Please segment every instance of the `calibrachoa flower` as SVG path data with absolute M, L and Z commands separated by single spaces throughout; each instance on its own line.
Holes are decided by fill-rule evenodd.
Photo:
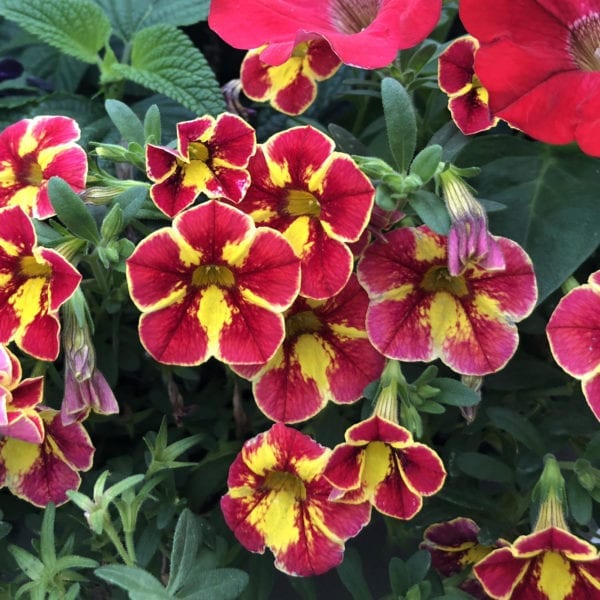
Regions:
M 15 495 L 37 506 L 44 507 L 50 502 L 60 505 L 67 501 L 66 491 L 77 489 L 80 484 L 79 471 L 88 471 L 92 465 L 94 448 L 82 424 L 76 423 L 65 426 L 61 423 L 60 412 L 43 407 L 39 413 L 44 423 L 45 437 L 41 443 L 33 443 L 11 438 L 3 438 L 0 442 L 0 487 L 5 486 Z
M 488 92 L 481 84 L 474 71 L 475 54 L 478 47 L 478 41 L 471 36 L 464 36 L 452 42 L 440 55 L 438 61 L 438 81 L 440 89 L 449 96 L 448 108 L 457 127 L 466 135 L 471 135 L 489 129 L 497 124 L 498 118 L 491 115 L 488 100 Z
M 32 119 L 23 119 L 11 125 L 0 133 L 0 207 L 19 206 L 31 216 L 42 220 L 53 215 L 55 211 L 48 197 L 47 184 L 51 176 L 58 176 L 65 180 L 75 192 L 80 193 L 85 187 L 87 172 L 87 157 L 85 151 L 75 143 L 80 138 L 80 128 L 72 118 L 61 116 L 39 116 Z
M 168 216 L 172 217 L 193 203 L 201 192 L 210 197 L 222 197 L 236 203 L 242 199 L 250 182 L 246 168 L 249 158 L 255 151 L 255 131 L 244 120 L 236 115 L 224 113 L 215 118 L 206 116 L 177 124 L 177 149 L 149 144 L 146 146 L 147 174 L 149 179 L 155 183 L 151 186 L 150 194 L 157 207 Z
M 476 0 L 461 0 L 459 7 L 461 20 L 468 32 L 478 40 L 480 45 L 475 60 L 475 72 L 488 92 L 491 112 L 529 135 L 547 143 L 562 144 L 577 141 L 583 151 L 594 156 L 600 156 L 600 56 L 598 52 L 600 31 L 600 5 L 597 1 L 565 0 L 561 2 L 541 2 L 537 0 L 521 0 L 516 11 L 513 0 L 498 0 L 491 12 L 486 3 Z
M 71 264 L 56 251 L 37 246 L 34 226 L 30 219 L 20 207 L 11 207 L 0 210 L 0 343 L 5 344 L 13 340 L 25 352 L 41 360 L 53 361 L 58 357 L 60 324 L 57 314 L 59 307 L 73 295 L 81 280 L 81 275 Z
M 268 101 L 276 110 L 289 115 L 298 115 L 305 111 L 315 100 L 317 92 L 316 82 L 325 80 L 333 76 L 342 63 L 332 51 L 328 43 L 322 40 L 310 40 L 297 45 L 290 58 L 281 65 L 273 66 L 263 62 L 259 57 L 265 46 L 249 51 L 241 64 L 240 77 L 243 90 L 247 97 L 256 101 Z
M 487 216 L 482 206 L 475 198 L 455 167 L 450 165 L 438 175 L 447 209 L 451 219 L 451 227 L 448 237 L 448 270 L 451 276 L 459 276 L 470 264 L 476 264 L 483 269 L 490 270 L 502 270 L 506 267 L 501 248 L 496 238 L 488 232 Z
M 400 519 L 411 519 L 421 510 L 424 496 L 430 496 L 438 492 L 444 484 L 446 472 L 438 455 L 428 446 L 414 441 L 410 432 L 398 424 L 397 403 L 397 380 L 394 372 L 399 366 L 391 360 L 382 375 L 382 389 L 371 417 L 354 425 L 347 430 L 345 436 L 346 443 L 339 444 L 333 451 L 325 467 L 324 476 L 335 488 L 331 497 L 339 502 L 358 503 L 369 501 L 380 513 Z
M 29 378 L 21 381 L 22 371 L 19 361 L 10 350 L 0 344 L 0 435 L 39 444 L 44 438 L 44 426 L 36 408 L 43 400 L 43 377 Z
M 251 218 L 232 206 L 212 200 L 184 212 L 174 219 L 173 226 L 155 231 L 142 241 L 127 261 L 127 276 L 131 298 L 143 313 L 139 327 L 141 343 L 157 361 L 167 364 L 198 365 L 213 356 L 227 363 L 256 364 L 270 360 L 284 338 L 284 323 L 282 314 L 296 298 L 299 287 L 299 262 L 290 246 L 279 232 L 266 228 L 256 228 Z
M 518 342 L 516 323 L 530 314 L 538 297 L 532 262 L 521 247 L 511 240 L 500 237 L 495 238 L 504 256 L 505 270 L 484 270 L 476 264 L 470 265 L 458 276 L 451 276 L 448 269 L 447 238 L 432 231 L 424 225 L 417 228 L 394 229 L 368 248 L 358 266 L 358 279 L 371 298 L 367 316 L 367 331 L 374 346 L 386 356 L 403 361 L 431 361 L 438 358 L 459 374 L 481 375 L 499 371 L 515 352 Z
M 542 502 L 533 533 L 519 537 L 511 544 L 493 551 L 474 566 L 474 573 L 488 595 L 497 600 L 575 600 L 600 598 L 600 557 L 596 548 L 590 543 L 575 536 L 568 531 L 563 512 L 564 482 L 560 493 L 550 488 Z M 541 483 L 549 471 L 556 471 L 563 482 L 555 460 L 552 456 L 546 463 Z
M 298 45 L 309 40 L 318 39 L 326 40 L 343 63 L 367 69 L 372 69 L 387 66 L 395 59 L 399 50 L 414 46 L 426 38 L 438 22 L 441 11 L 441 0 L 330 0 L 318 3 L 311 0 L 298 0 L 293 3 L 282 0 L 263 1 L 253 0 L 245 2 L 242 10 L 236 0 L 212 0 L 208 20 L 209 26 L 232 47 L 244 49 L 252 49 L 266 44 L 267 48 L 261 52 L 261 60 L 272 65 L 279 65 L 288 60 Z
M 260 409 L 271 419 L 288 423 L 303 421 L 317 414 L 329 400 L 339 403 L 350 403 L 359 400 L 365 387 L 380 375 L 384 365 L 384 358 L 370 344 L 365 329 L 365 316 L 369 300 L 353 274 L 344 289 L 332 299 L 321 301 L 298 298 L 285 315 L 286 336 L 282 345 L 272 359 L 265 365 L 234 366 L 235 371 L 253 381 L 254 397 Z
M 307 435 L 281 424 L 275 424 L 267 431 L 247 441 L 231 466 L 227 482 L 229 491 L 220 501 L 225 520 L 241 544 L 252 552 L 262 553 L 267 546 L 275 556 L 275 566 L 280 570 L 291 575 L 306 576 L 321 574 L 340 564 L 343 558 L 344 542 L 357 534 L 370 519 L 370 507 L 368 503 L 350 504 L 336 503 L 328 500 L 333 487 L 322 477 L 322 470 L 331 451 L 320 445 Z
M 582 381 L 582 389 L 588 403 L 596 418 L 600 421 L 600 270 L 590 276 L 587 284 L 575 288 L 562 298 L 549 320 L 547 327 L 547 334 L 553 355 L 558 364 L 570 375 Z
M 346 242 L 356 241 L 367 225 L 374 201 L 374 189 L 370 181 L 359 169 L 349 155 L 334 151 L 334 142 L 327 136 L 310 126 L 292 128 L 274 135 L 257 149 L 249 164 L 252 182 L 244 199 L 237 207 L 252 216 L 256 223 L 281 231 L 302 261 L 301 295 L 315 299 L 330 298 L 339 292 L 349 279 L 352 270 L 353 258 Z
M 76 293 L 63 307 L 63 339 L 65 372 L 64 379 L 64 392 L 61 408 L 61 418 L 64 425 L 86 419 L 91 411 L 101 414 L 114 414 L 119 412 L 119 407 L 113 392 L 104 376 L 96 367 L 96 356 L 88 322 L 89 310 L 83 293 L 78 289 Z M 80 319 L 79 314 L 85 315 Z

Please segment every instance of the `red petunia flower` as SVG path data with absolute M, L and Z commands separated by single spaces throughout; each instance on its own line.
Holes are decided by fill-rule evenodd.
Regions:
M 323 40 L 309 40 L 296 47 L 290 58 L 281 65 L 273 66 L 263 62 L 259 57 L 265 46 L 249 51 L 242 62 L 240 74 L 242 88 L 246 96 L 253 100 L 262 102 L 267 101 L 277 110 L 288 115 L 300 115 L 314 102 L 317 92 L 316 82 L 325 80 L 333 76 L 342 63 L 332 51 L 328 43 Z
M 357 535 L 370 519 L 370 507 L 368 503 L 350 504 L 332 502 L 329 498 L 332 488 L 321 473 L 331 451 L 300 432 L 281 424 L 275 424 L 267 431 L 247 441 L 231 466 L 227 482 L 229 491 L 221 500 L 221 508 L 226 522 L 242 545 L 251 552 L 263 553 L 267 546 L 274 554 L 276 568 L 291 575 L 306 576 L 321 574 L 342 563 L 345 540 Z
M 369 341 L 365 329 L 365 319 L 368 303 L 368 298 L 353 275 L 341 293 L 328 300 L 318 301 L 299 298 L 285 314 L 286 337 L 282 345 L 272 359 L 265 365 L 234 366 L 234 370 L 241 375 L 252 380 L 255 399 L 260 409 L 272 420 L 290 423 L 307 420 L 321 411 L 329 400 L 338 403 L 350 403 L 359 400 L 365 387 L 379 377 L 384 366 L 384 357 L 375 350 Z
M 80 128 L 73 119 L 62 116 L 39 116 L 32 119 L 23 119 L 11 125 L 0 133 L 0 207 L 19 206 L 30 216 L 41 219 L 54 215 L 55 211 L 48 197 L 47 184 L 51 177 L 58 176 L 67 182 L 77 194 L 85 188 L 87 172 L 87 159 L 85 151 L 75 143 L 80 138 Z
M 13 340 L 23 351 L 40 360 L 53 361 L 58 357 L 60 324 L 57 314 L 60 306 L 74 294 L 81 280 L 81 275 L 71 264 L 56 251 L 37 246 L 33 223 L 20 207 L 11 207 L 0 210 L 0 343 L 5 344 Z
M 448 106 L 453 120 L 457 126 L 466 136 L 490 129 L 498 123 L 498 119 L 490 113 L 488 93 L 475 74 L 474 67 L 475 54 L 478 47 L 478 41 L 471 36 L 464 36 L 452 42 L 440 55 L 438 61 L 438 81 L 440 89 L 449 96 Z
M 43 398 L 43 377 L 38 377 L 21 380 L 22 374 L 21 366 L 15 354 L 0 344 L 0 436 L 5 436 L 33 443 L 41 443 L 44 437 L 44 426 L 37 409 Z
M 45 435 L 42 443 L 33 443 L 11 438 L 0 439 L 0 487 L 7 486 L 13 494 L 37 506 L 44 507 L 51 501 L 57 505 L 63 504 L 68 500 L 66 491 L 78 489 L 81 481 L 79 472 L 91 469 L 94 452 L 94 448 L 83 426 L 77 422 L 67 426 L 62 425 L 59 411 L 43 408 L 38 412 L 44 423 Z
M 232 206 L 213 200 L 183 212 L 174 219 L 173 226 L 155 231 L 142 241 L 127 261 L 127 275 L 131 297 L 142 313 L 139 328 L 141 343 L 156 360 L 165 364 L 198 365 L 212 356 L 227 363 L 254 364 L 268 362 L 284 339 L 284 323 L 282 314 L 292 303 L 298 294 L 300 275 L 299 262 L 290 246 L 279 232 L 266 228 L 256 228 L 251 218 Z
M 334 151 L 334 142 L 327 136 L 310 126 L 292 128 L 274 135 L 257 149 L 248 166 L 252 181 L 245 198 L 237 207 L 252 216 L 257 224 L 268 226 L 282 232 L 301 260 L 302 276 L 300 294 L 308 298 L 323 299 L 332 297 L 344 287 L 352 271 L 353 257 L 346 243 L 356 241 L 367 226 L 374 201 L 374 189 L 370 181 L 360 170 L 349 155 Z
M 396 57 L 399 50 L 415 46 L 427 37 L 439 20 L 442 4 L 440 0 L 329 0 L 319 3 L 309 0 L 297 0 L 293 4 L 282 0 L 251 0 L 244 3 L 243 10 L 235 0 L 212 0 L 208 20 L 209 26 L 229 44 L 236 48 L 251 49 L 267 44 L 260 56 L 262 61 L 271 65 L 281 65 L 289 59 L 298 45 L 309 40 L 325 39 L 343 63 L 367 69 L 374 69 L 389 65 Z
M 600 270 L 590 276 L 587 284 L 575 288 L 562 298 L 549 320 L 547 327 L 547 334 L 553 355 L 557 363 L 570 375 L 582 381 L 582 389 L 588 403 L 596 418 L 600 421 Z
M 497 0 L 491 11 L 488 4 L 479 0 L 461 0 L 459 7 L 461 20 L 468 32 L 478 40 L 480 45 L 475 58 L 475 71 L 482 84 L 488 90 L 491 113 L 533 137 L 547 143 L 562 144 L 576 141 L 583 151 L 594 156 L 600 156 L 600 56 L 598 52 L 598 41 L 600 34 L 600 4 L 596 1 L 565 0 L 561 2 L 533 0 L 522 0 L 516 8 L 513 0 Z
M 458 373 L 469 375 L 483 375 L 501 370 L 514 353 L 518 343 L 518 333 L 515 323 L 526 317 L 534 308 L 537 296 L 535 277 L 531 260 L 518 244 L 506 238 L 495 238 L 504 256 L 505 269 L 489 271 L 471 263 L 460 275 L 451 276 L 448 269 L 447 238 L 433 232 L 425 226 L 392 230 L 368 248 L 358 266 L 358 278 L 370 297 L 370 304 L 367 315 L 367 331 L 374 346 L 386 356 L 403 361 L 430 361 L 438 358 Z
M 235 203 L 242 199 L 250 182 L 246 168 L 249 158 L 256 150 L 255 131 L 241 118 L 232 114 L 224 113 L 215 118 L 208 116 L 177 124 L 177 149 L 148 144 L 146 148 L 147 170 L 148 178 L 154 182 L 150 190 L 150 194 L 157 207 L 171 218 L 193 203 L 201 192 L 212 198 L 217 197 L 225 198 Z

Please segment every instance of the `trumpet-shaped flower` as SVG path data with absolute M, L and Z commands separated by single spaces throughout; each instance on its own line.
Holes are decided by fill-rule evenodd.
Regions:
M 131 297 L 143 314 L 140 320 L 139 329 L 142 344 L 157 361 L 167 364 L 198 365 L 213 356 L 227 363 L 254 364 L 268 362 L 284 339 L 284 321 L 281 313 L 291 305 L 299 292 L 299 261 L 287 241 L 276 231 L 266 228 L 256 228 L 250 217 L 232 206 L 212 200 L 184 212 L 174 219 L 173 226 L 156 231 L 142 241 L 127 261 L 127 275 Z
M 347 242 L 356 241 L 367 226 L 374 201 L 374 189 L 370 181 L 359 169 L 349 155 L 334 151 L 334 141 L 311 126 L 291 128 L 275 135 L 259 147 L 248 166 L 253 181 L 244 199 L 237 207 L 252 216 L 256 223 L 281 231 L 301 260 L 302 273 L 300 294 L 308 298 L 323 299 L 332 297 L 342 289 L 350 277 L 353 261 Z
M 22 374 L 21 366 L 18 360 L 10 350 L 0 344 L 0 435 L 34 443 L 41 443 L 44 437 L 44 428 L 42 420 L 36 408 L 43 401 L 43 377 L 38 377 L 21 380 Z
M 547 327 L 547 334 L 553 355 L 558 364 L 570 375 L 582 381 L 583 393 L 595 417 L 600 421 L 600 270 L 590 276 L 587 284 L 575 288 L 562 298 L 549 320 Z
M 414 441 L 410 432 L 398 424 L 396 386 L 384 386 L 379 396 L 373 415 L 369 418 L 354 425 L 346 431 L 345 442 L 335 447 L 324 470 L 324 477 L 335 487 L 330 498 L 343 503 L 360 503 L 368 500 L 380 513 L 400 519 L 411 519 L 421 510 L 424 496 L 430 496 L 441 490 L 447 474 L 439 456 L 428 446 Z
M 367 314 L 367 331 L 374 346 L 386 356 L 403 361 L 429 361 L 439 358 L 456 372 L 468 375 L 483 375 L 501 370 L 515 352 L 518 342 L 516 323 L 530 314 L 536 302 L 537 292 L 534 272 L 530 259 L 520 246 L 511 240 L 500 237 L 495 238 L 504 257 L 505 269 L 489 271 L 476 264 L 469 265 L 460 275 L 451 276 L 448 269 L 447 238 L 433 232 L 424 225 L 417 228 L 403 228 L 392 231 L 368 248 L 358 266 L 358 278 L 370 297 L 370 304 Z
M 457 126 L 466 136 L 490 129 L 498 123 L 498 118 L 491 114 L 488 102 L 488 92 L 481 84 L 474 71 L 475 54 L 478 47 L 478 41 L 471 36 L 464 36 L 455 40 L 443 51 L 438 60 L 438 81 L 440 89 L 449 96 L 448 106 L 453 120 Z
M 329 498 L 332 488 L 321 473 L 331 451 L 300 432 L 281 424 L 275 424 L 267 431 L 247 441 L 231 466 L 228 478 L 228 492 L 221 500 L 221 507 L 226 522 L 242 545 L 252 552 L 262 553 L 267 546 L 275 556 L 275 567 L 290 575 L 307 576 L 322 574 L 342 562 L 345 540 L 356 535 L 370 519 L 369 503 L 347 504 L 332 502 Z
M 54 215 L 55 211 L 48 197 L 47 184 L 51 176 L 58 176 L 65 180 L 77 194 L 85 188 L 87 172 L 87 159 L 85 151 L 75 143 L 80 137 L 79 127 L 73 119 L 62 116 L 39 116 L 32 119 L 23 119 L 11 125 L 0 133 L 0 207 L 19 206 L 30 216 L 41 219 Z
M 150 180 L 154 182 L 150 190 L 150 194 L 157 207 L 168 216 L 172 217 L 193 203 L 201 192 L 211 198 L 222 197 L 236 203 L 242 199 L 250 182 L 246 168 L 249 158 L 256 150 L 255 131 L 243 119 L 233 114 L 223 113 L 216 118 L 205 116 L 190 121 L 177 123 L 177 149 L 149 144 L 146 146 L 147 174 Z
M 244 3 L 242 10 L 235 0 L 212 0 L 208 20 L 209 26 L 232 47 L 244 49 L 252 49 L 266 44 L 267 48 L 261 52 L 261 60 L 272 65 L 280 65 L 290 58 L 298 45 L 309 40 L 322 39 L 326 40 L 343 63 L 367 69 L 379 68 L 389 65 L 396 57 L 399 50 L 414 46 L 426 38 L 439 20 L 441 9 L 441 0 L 329 0 L 319 3 L 309 0 L 298 0 L 292 4 L 284 0 L 251 0 Z
M 344 289 L 330 300 L 318 301 L 299 298 L 285 314 L 285 340 L 272 359 L 266 365 L 233 366 L 236 372 L 252 380 L 254 396 L 259 408 L 272 420 L 289 423 L 303 421 L 317 414 L 329 400 L 339 403 L 350 403 L 359 399 L 365 387 L 380 375 L 384 365 L 384 359 L 369 342 L 365 329 L 365 319 L 368 303 L 367 297 L 353 274 Z
M 560 2 L 553 0 L 521 0 L 516 11 L 513 0 L 500 0 L 494 3 L 492 11 L 486 3 L 479 0 L 460 0 L 460 17 L 467 31 L 478 40 L 480 45 L 475 58 L 475 71 L 483 86 L 488 90 L 491 112 L 531 136 L 544 142 L 555 144 L 563 144 L 576 141 L 584 152 L 600 157 L 600 55 L 598 51 L 600 31 L 600 6 L 597 1 L 565 0 Z
M 44 423 L 45 435 L 42 443 L 34 443 L 11 438 L 3 438 L 0 442 L 0 487 L 5 486 L 15 495 L 37 506 L 44 507 L 50 502 L 60 505 L 67 501 L 66 491 L 77 489 L 80 484 L 79 471 L 86 471 L 92 467 L 94 448 L 83 426 L 77 422 L 67 426 L 62 425 L 60 413 L 54 410 L 43 408 L 39 413 Z
M 58 357 L 60 324 L 57 314 L 59 307 L 73 295 L 81 280 L 81 275 L 71 264 L 56 251 L 37 246 L 33 224 L 21 207 L 10 207 L 0 210 L 0 343 L 5 344 L 13 340 L 24 352 L 42 360 L 53 361 Z
M 325 80 L 333 76 L 342 63 L 332 51 L 328 43 L 323 40 L 310 40 L 297 45 L 290 58 L 280 65 L 274 66 L 264 63 L 259 57 L 265 46 L 249 51 L 242 62 L 240 73 L 242 89 L 247 97 L 256 101 L 268 101 L 276 110 L 289 115 L 300 115 L 314 102 L 317 92 L 316 82 Z

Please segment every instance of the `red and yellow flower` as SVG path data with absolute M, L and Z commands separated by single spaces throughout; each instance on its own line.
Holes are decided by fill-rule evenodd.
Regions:
M 581 380 L 584 395 L 595 417 L 600 421 L 600 270 L 590 276 L 587 284 L 576 287 L 561 299 L 549 320 L 547 327 L 547 334 L 553 355 L 558 364 L 570 375 Z
M 498 118 L 491 114 L 488 101 L 488 92 L 481 84 L 474 71 L 475 54 L 478 47 L 478 41 L 471 36 L 464 36 L 455 40 L 443 51 L 438 60 L 438 81 L 440 89 L 449 96 L 448 106 L 453 120 L 457 126 L 466 136 L 490 129 L 498 123 Z
M 518 343 L 518 332 L 515 323 L 528 316 L 533 309 L 537 298 L 537 289 L 531 260 L 519 245 L 507 238 L 495 237 L 504 257 L 505 269 L 489 271 L 476 264 L 469 265 L 460 275 L 451 276 L 448 269 L 447 238 L 432 231 L 425 226 L 414 228 L 400 228 L 386 234 L 367 249 L 358 266 L 358 278 L 371 299 L 367 315 L 367 332 L 372 343 L 385 356 L 403 361 L 431 361 L 438 358 L 458 373 L 469 375 L 483 375 L 500 370 L 514 354 Z
M 309 40 L 298 45 L 294 50 L 290 58 L 280 65 L 274 66 L 264 63 L 259 57 L 265 46 L 249 51 L 242 62 L 240 73 L 241 85 L 246 96 L 253 100 L 263 102 L 268 101 L 276 110 L 289 115 L 300 115 L 314 102 L 317 92 L 316 82 L 325 80 L 333 76 L 342 64 L 325 40 Z
M 527 134 L 544 142 L 555 144 L 564 144 L 576 141 L 583 151 L 594 156 L 600 156 L 600 57 L 597 50 L 600 33 L 600 5 L 595 1 L 565 0 L 561 2 L 541 2 L 537 0 L 522 0 L 516 10 L 513 0 L 498 0 L 490 12 L 488 4 L 477 0 L 461 0 L 459 8 L 461 19 L 468 33 L 477 38 L 480 45 L 475 58 L 475 72 L 488 92 L 491 112 Z
M 300 295 L 315 299 L 331 298 L 344 287 L 352 271 L 353 257 L 346 243 L 356 241 L 367 226 L 374 201 L 374 189 L 370 181 L 359 169 L 349 155 L 334 151 L 334 141 L 309 125 L 290 129 L 274 135 L 257 149 L 249 164 L 252 182 L 244 199 L 238 206 L 258 223 L 281 231 L 301 260 L 302 276 Z
M 39 116 L 32 119 L 23 119 L 11 125 L 0 133 L 0 207 L 19 206 L 30 216 L 41 219 L 54 215 L 55 211 L 48 197 L 47 184 L 51 177 L 58 176 L 65 180 L 77 194 L 85 188 L 87 172 L 87 159 L 85 151 L 75 143 L 80 138 L 80 128 L 72 118 L 61 116 Z
M 259 0 L 251 0 L 244 3 L 242 10 L 236 0 L 212 0 L 208 20 L 209 26 L 232 47 L 249 50 L 267 44 L 260 56 L 262 61 L 271 65 L 281 65 L 291 57 L 294 50 L 299 44 L 314 39 L 327 41 L 341 61 L 346 64 L 367 69 L 373 69 L 387 66 L 395 59 L 399 50 L 412 47 L 424 40 L 434 28 L 440 18 L 441 0 L 329 0 L 319 3 L 308 0 L 302 0 L 291 4 L 283 0 L 273 0 L 267 3 Z
M 299 261 L 287 241 L 276 231 L 266 228 L 256 228 L 250 217 L 232 206 L 212 200 L 186 211 L 175 218 L 172 227 L 163 228 L 151 234 L 140 243 L 127 262 L 127 276 L 131 297 L 143 314 L 139 323 L 140 340 L 153 358 L 165 364 L 198 365 L 212 356 L 227 363 L 244 364 L 264 363 L 271 359 L 284 338 L 284 322 L 282 314 L 293 302 L 298 293 L 300 276 Z
M 94 448 L 83 426 L 77 422 L 67 426 L 62 425 L 59 411 L 43 408 L 38 412 L 44 424 L 45 434 L 42 443 L 34 443 L 12 438 L 3 438 L 0 442 L 0 487 L 6 486 L 15 495 L 37 506 L 44 507 L 50 502 L 60 505 L 68 501 L 66 491 L 78 489 L 81 481 L 79 471 L 88 471 L 92 465 Z
M 34 226 L 30 219 L 20 207 L 11 207 L 0 210 L 0 343 L 5 344 L 13 340 L 23 351 L 40 360 L 53 361 L 58 357 L 60 324 L 57 314 L 60 306 L 73 295 L 81 280 L 81 275 L 71 264 L 56 251 L 37 246 Z
M 21 366 L 15 354 L 0 344 L 0 435 L 34 443 L 41 443 L 44 437 L 44 428 L 42 420 L 37 410 L 37 406 L 43 401 L 43 377 L 38 377 L 21 380 L 22 374 Z
M 365 319 L 368 303 L 367 296 L 358 283 L 354 274 L 344 289 L 330 300 L 318 301 L 299 298 L 285 314 L 285 340 L 272 359 L 264 365 L 234 366 L 234 370 L 241 375 L 252 380 L 254 396 L 259 408 L 272 420 L 290 423 L 303 421 L 317 414 L 329 400 L 338 403 L 350 403 L 359 399 L 365 387 L 379 377 L 384 366 L 384 359 L 369 342 L 365 329 Z
M 255 131 L 243 119 L 234 114 L 224 113 L 215 118 L 206 116 L 177 124 L 177 149 L 148 144 L 146 148 L 147 170 L 148 178 L 155 183 L 150 188 L 150 194 L 157 207 L 170 218 L 174 216 L 193 203 L 202 192 L 210 198 L 221 197 L 236 203 L 242 199 L 250 182 L 247 166 L 250 157 L 256 150 Z
M 221 500 L 221 508 L 226 522 L 242 545 L 251 552 L 263 553 L 267 546 L 274 555 L 276 568 L 291 575 L 306 576 L 321 574 L 338 565 L 343 560 L 344 542 L 357 534 L 370 519 L 370 507 L 368 503 L 350 504 L 332 502 L 329 498 L 333 487 L 321 476 L 323 468 L 331 451 L 320 445 L 307 435 L 281 424 L 275 424 L 267 431 L 247 441 L 231 466 L 228 478 L 228 492 Z
M 335 447 L 325 467 L 324 476 L 334 487 L 331 498 L 343 503 L 361 503 L 368 500 L 380 513 L 400 519 L 411 519 L 421 510 L 424 496 L 430 496 L 438 492 L 445 482 L 446 472 L 441 460 L 434 450 L 423 444 L 414 441 L 410 432 L 398 424 L 396 363 L 389 362 L 382 377 L 383 386 L 371 417 L 352 426 L 345 433 L 345 442 Z

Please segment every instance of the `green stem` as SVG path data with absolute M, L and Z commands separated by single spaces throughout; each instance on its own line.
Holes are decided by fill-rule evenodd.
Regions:
M 104 524 L 104 530 L 107 534 L 113 545 L 117 551 L 120 557 L 127 566 L 135 566 L 135 560 L 133 560 L 128 552 L 123 545 L 114 527 L 112 522 L 108 516 Z

